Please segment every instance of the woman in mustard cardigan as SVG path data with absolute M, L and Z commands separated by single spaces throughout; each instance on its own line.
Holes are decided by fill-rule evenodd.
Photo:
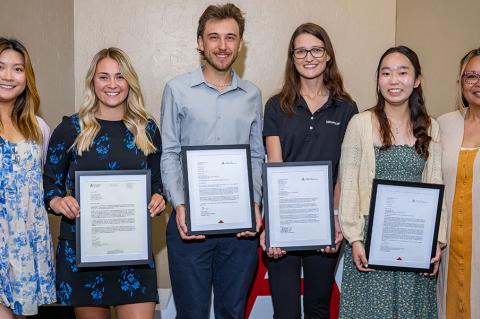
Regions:
M 427 115 L 421 85 L 421 70 L 417 55 L 410 49 L 404 46 L 389 48 L 382 56 L 377 69 L 377 103 L 372 109 L 354 116 L 348 126 L 342 147 L 342 152 L 340 165 L 341 187 L 339 219 L 344 236 L 349 244 L 345 248 L 345 256 L 340 309 L 340 318 L 370 319 L 377 318 L 437 318 L 436 291 L 436 280 L 434 276 L 437 270 L 440 256 L 440 245 L 445 243 L 446 225 L 445 216 L 442 212 L 435 262 L 434 273 L 429 275 L 398 271 L 374 271 L 368 267 L 364 246 L 365 235 L 368 223 L 368 217 L 372 184 L 374 178 L 416 182 L 442 183 L 441 166 L 441 147 L 439 143 L 439 129 L 437 123 Z
M 443 150 L 442 162 L 443 174 L 446 186 L 446 200 L 449 218 L 448 232 L 449 242 L 448 248 L 443 251 L 441 271 L 439 277 L 439 317 L 461 319 L 480 318 L 480 219 L 480 87 L 480 47 L 467 53 L 461 61 L 458 82 L 457 110 L 443 115 L 438 119 L 440 125 Z

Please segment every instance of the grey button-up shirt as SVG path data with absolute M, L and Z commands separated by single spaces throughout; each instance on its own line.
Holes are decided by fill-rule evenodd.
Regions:
M 253 185 L 254 189 L 254 200 L 258 205 L 261 200 L 261 176 L 262 164 L 265 157 L 262 136 L 262 103 L 260 90 L 250 82 L 239 78 L 233 71 L 232 82 L 222 93 L 205 81 L 201 66 L 195 71 L 178 76 L 166 84 L 163 94 L 161 117 L 162 156 L 161 161 L 161 171 L 166 193 L 174 208 L 180 204 L 185 204 L 183 177 L 180 153 L 181 146 L 249 144 L 251 152 Z

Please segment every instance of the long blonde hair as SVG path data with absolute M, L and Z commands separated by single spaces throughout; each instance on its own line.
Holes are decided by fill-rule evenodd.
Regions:
M 81 156 L 83 151 L 88 151 L 92 145 L 94 139 L 100 131 L 100 126 L 95 117 L 95 113 L 98 108 L 98 98 L 95 93 L 93 80 L 97 65 L 102 59 L 108 57 L 116 61 L 118 64 L 122 75 L 126 80 L 129 86 L 128 96 L 126 102 L 126 108 L 125 113 L 122 119 L 128 129 L 134 136 L 136 145 L 146 156 L 157 151 L 146 131 L 147 122 L 153 118 L 146 111 L 138 77 L 127 54 L 118 48 L 110 47 L 110 48 L 100 50 L 93 58 L 85 79 L 85 94 L 83 103 L 80 107 L 79 114 L 80 126 L 81 130 L 75 141 L 74 146 L 76 146 L 77 153 Z
M 40 106 L 40 99 L 36 85 L 35 76 L 31 61 L 29 54 L 24 45 L 17 40 L 0 37 L 0 54 L 7 50 L 13 50 L 23 55 L 26 80 L 26 86 L 24 91 L 16 98 L 11 116 L 13 124 L 20 132 L 25 139 L 34 141 L 39 144 L 41 144 L 43 139 L 41 130 L 36 117 Z M 1 133 L 4 129 L 3 125 L 0 118 L 0 131 Z
M 478 48 L 470 51 L 461 59 L 460 64 L 458 77 L 457 82 L 457 92 L 456 107 L 460 112 L 465 113 L 469 105 L 463 95 L 463 75 L 465 71 L 467 65 L 473 57 L 480 56 L 480 48 Z

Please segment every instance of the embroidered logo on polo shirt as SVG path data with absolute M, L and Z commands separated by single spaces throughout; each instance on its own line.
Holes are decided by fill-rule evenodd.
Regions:
M 341 122 L 337 122 L 328 120 L 327 119 L 325 123 L 328 124 L 332 124 L 337 126 L 341 124 Z

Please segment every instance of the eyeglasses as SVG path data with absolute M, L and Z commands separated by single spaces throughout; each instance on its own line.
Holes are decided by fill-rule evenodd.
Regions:
M 294 49 L 292 50 L 293 56 L 297 59 L 305 59 L 309 52 L 314 58 L 321 58 L 325 55 L 326 51 L 327 50 L 323 47 L 313 47 L 310 49 L 302 48 Z
M 465 84 L 469 85 L 473 85 L 477 84 L 480 80 L 480 73 L 475 72 L 471 71 L 473 72 L 465 72 L 462 77 L 463 80 Z

